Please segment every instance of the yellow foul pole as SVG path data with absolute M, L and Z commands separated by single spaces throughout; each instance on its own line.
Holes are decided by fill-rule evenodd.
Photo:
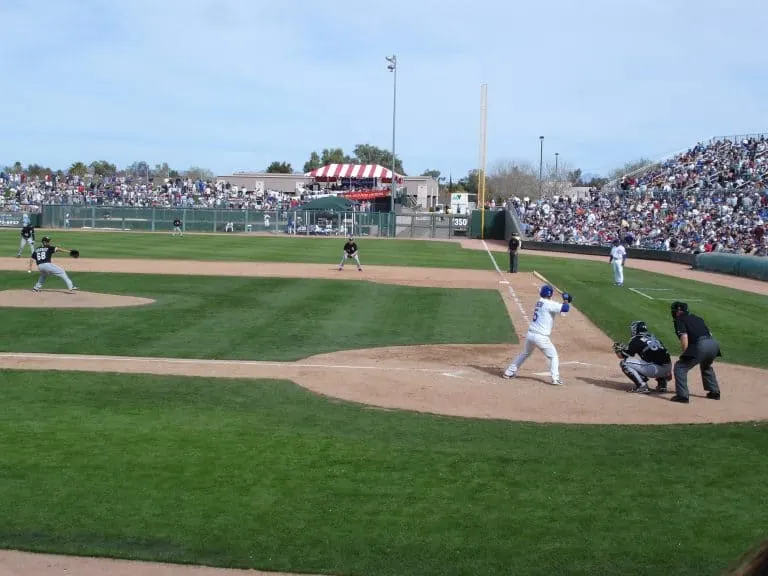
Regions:
M 481 212 L 481 239 L 484 239 L 485 225 L 485 202 L 486 180 L 485 172 L 486 166 L 487 125 L 487 83 L 481 84 L 481 102 L 480 109 L 481 115 L 480 138 L 479 168 L 478 171 L 478 201 Z

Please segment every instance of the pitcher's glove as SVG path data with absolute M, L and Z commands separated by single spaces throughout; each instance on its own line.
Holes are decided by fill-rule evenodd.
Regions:
M 619 358 L 624 358 L 628 357 L 625 349 L 625 345 L 621 342 L 614 342 L 612 346 L 613 351 Z
M 79 258 L 80 256 L 80 252 L 77 250 L 71 250 L 70 253 L 71 257 L 74 258 Z
M 563 292 L 565 293 L 562 293 L 562 297 L 563 301 L 570 303 L 572 303 L 573 299 L 571 294 L 567 292 Z

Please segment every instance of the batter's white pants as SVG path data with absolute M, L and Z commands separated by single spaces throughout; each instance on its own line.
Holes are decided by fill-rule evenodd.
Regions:
M 40 273 L 40 275 L 33 289 L 39 290 L 43 285 L 49 275 L 53 275 L 62 278 L 66 284 L 67 288 L 71 291 L 74 286 L 72 281 L 63 269 L 51 263 L 43 263 L 38 266 Z
M 550 338 L 547 336 L 533 332 L 528 332 L 525 339 L 522 350 L 515 360 L 508 366 L 505 373 L 508 375 L 512 375 L 516 373 L 528 357 L 531 355 L 535 348 L 540 349 L 548 360 L 550 373 L 552 380 L 559 380 L 560 376 L 559 371 L 559 359 L 557 351 Z
M 619 260 L 614 260 L 612 263 L 614 279 L 615 283 L 619 285 L 623 285 L 624 278 L 623 271 L 623 263 Z
M 344 251 L 342 260 L 339 266 L 340 270 L 341 269 L 345 266 L 344 265 L 348 258 L 350 258 L 350 257 L 354 259 L 356 263 L 358 268 L 361 268 L 361 266 L 358 255 L 355 252 L 355 254 L 351 256 L 345 252 Z
M 21 240 L 18 255 L 22 254 L 25 247 L 28 243 L 30 246 L 31 252 L 34 252 L 35 246 L 34 240 L 31 238 L 27 239 L 22 237 Z

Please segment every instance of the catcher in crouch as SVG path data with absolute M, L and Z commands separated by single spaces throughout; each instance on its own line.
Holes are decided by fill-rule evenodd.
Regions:
M 42 245 L 34 250 L 28 264 L 28 273 L 32 273 L 32 263 L 36 262 L 40 275 L 33 288 L 33 292 L 39 292 L 49 275 L 53 275 L 62 278 L 71 294 L 78 289 L 63 269 L 52 263 L 53 254 L 57 252 L 68 252 L 73 258 L 77 258 L 81 255 L 78 250 L 70 250 L 55 246 L 50 246 L 50 238 L 46 236 L 42 238 Z
M 613 344 L 613 351 L 620 360 L 619 364 L 622 371 L 635 385 L 633 392 L 645 394 L 650 392 L 647 382 L 651 377 L 657 380 L 656 392 L 667 392 L 667 380 L 671 377 L 672 369 L 671 357 L 667 349 L 657 337 L 648 331 L 646 323 L 642 321 L 633 321 L 630 328 L 632 338 L 626 346 L 618 341 Z

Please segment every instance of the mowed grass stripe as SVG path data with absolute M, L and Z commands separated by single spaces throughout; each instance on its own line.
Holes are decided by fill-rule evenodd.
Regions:
M 768 496 L 766 484 L 768 439 L 764 425 L 642 427 L 554 426 L 451 418 L 394 411 L 382 412 L 316 396 L 290 383 L 133 375 L 0 371 L 0 386 L 6 415 L 0 421 L 0 502 L 0 546 L 46 551 L 102 555 L 303 572 L 375 576 L 469 574 L 593 575 L 606 574 L 694 576 L 719 574 L 730 561 L 765 534 L 762 517 L 754 511 Z
M 346 237 L 330 238 L 301 238 L 236 235 L 191 235 L 175 238 L 165 234 L 149 233 L 50 231 L 39 230 L 37 234 L 38 240 L 46 233 L 51 236 L 53 244 L 80 250 L 83 257 L 118 259 L 134 258 L 233 261 L 328 263 L 339 264 Z M 492 268 L 487 252 L 463 249 L 457 242 L 373 239 L 362 237 L 357 239 L 362 264 L 477 269 Z M 0 230 L 0 243 L 6 246 L 9 257 L 19 249 L 19 231 Z M 500 263 L 504 257 L 502 253 L 498 258 Z
M 0 351 L 219 359 L 292 361 L 319 353 L 384 346 L 456 343 L 517 343 L 517 339 L 500 294 L 494 290 L 447 289 L 394 286 L 358 281 L 347 281 L 263 278 L 172 276 L 78 273 L 78 282 L 92 291 L 143 296 L 158 300 L 153 306 L 106 309 L 3 309 L 4 330 L 0 336 Z M 29 274 L 0 273 L 0 289 L 29 289 Z

